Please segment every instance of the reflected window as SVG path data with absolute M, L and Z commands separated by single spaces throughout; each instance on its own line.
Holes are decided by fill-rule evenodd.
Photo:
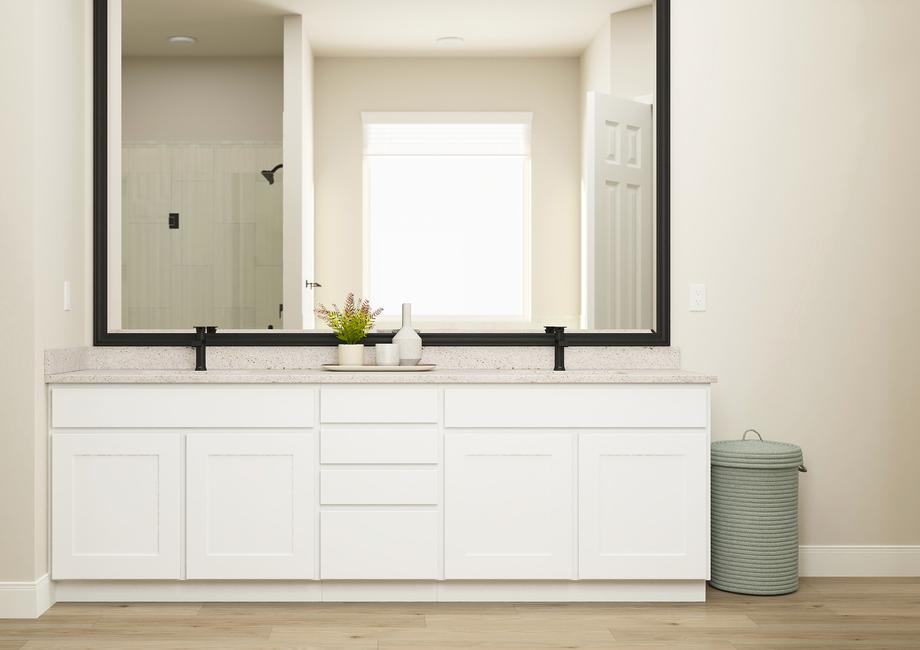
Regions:
M 530 113 L 451 113 L 429 114 L 407 113 L 365 113 L 364 118 L 365 209 L 364 262 L 365 284 L 375 303 L 386 307 L 381 323 L 398 320 L 400 303 L 411 302 L 416 319 L 429 325 L 449 328 L 454 324 L 480 323 L 486 326 L 530 321 Z

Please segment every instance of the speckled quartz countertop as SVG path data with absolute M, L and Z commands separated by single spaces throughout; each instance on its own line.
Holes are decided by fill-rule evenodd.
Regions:
M 284 383 L 307 384 L 588 384 L 707 384 L 717 381 L 714 376 L 676 369 L 580 369 L 561 372 L 538 369 L 462 369 L 440 368 L 423 372 L 333 372 L 317 368 L 302 369 L 222 369 L 199 372 L 183 369 L 94 369 L 48 374 L 45 378 L 48 384 L 199 384 L 203 383 L 226 384 L 269 384 Z

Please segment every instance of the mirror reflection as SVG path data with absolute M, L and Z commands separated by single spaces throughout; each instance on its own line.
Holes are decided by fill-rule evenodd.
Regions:
M 318 305 L 340 303 L 350 291 L 384 308 L 377 329 L 398 329 L 402 303 L 411 303 L 414 326 L 427 331 L 540 331 L 548 324 L 588 330 L 647 331 L 655 328 L 654 5 L 640 0 L 504 1 L 402 0 L 110 0 L 110 15 L 120 15 L 121 31 L 109 32 L 109 102 L 122 110 L 109 113 L 109 330 L 183 330 L 210 323 L 224 330 L 323 330 L 313 311 Z

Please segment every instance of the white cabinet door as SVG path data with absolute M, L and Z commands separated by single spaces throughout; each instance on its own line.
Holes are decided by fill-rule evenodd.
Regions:
M 582 433 L 579 444 L 579 579 L 703 579 L 708 577 L 708 448 L 706 431 L 650 431 L 603 434 Z
M 573 437 L 566 433 L 484 433 L 448 433 L 446 437 L 445 464 L 445 577 L 449 579 L 503 578 L 508 579 L 574 578 L 573 536 Z
M 316 496 L 313 434 L 306 430 L 286 433 L 266 432 L 236 433 L 194 433 L 187 436 L 186 450 L 187 468 L 186 484 L 187 496 L 187 578 L 194 579 L 301 579 L 315 577 L 315 528 Z
M 181 448 L 179 433 L 62 433 L 52 436 L 52 579 L 176 579 L 180 577 Z

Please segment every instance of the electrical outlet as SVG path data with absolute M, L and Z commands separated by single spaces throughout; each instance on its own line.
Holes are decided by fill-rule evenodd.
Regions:
M 692 312 L 701 312 L 706 311 L 706 288 L 705 284 L 689 284 L 689 310 Z
M 64 311 L 72 311 L 72 296 L 71 283 L 68 279 L 64 281 L 63 296 L 63 304 Z

